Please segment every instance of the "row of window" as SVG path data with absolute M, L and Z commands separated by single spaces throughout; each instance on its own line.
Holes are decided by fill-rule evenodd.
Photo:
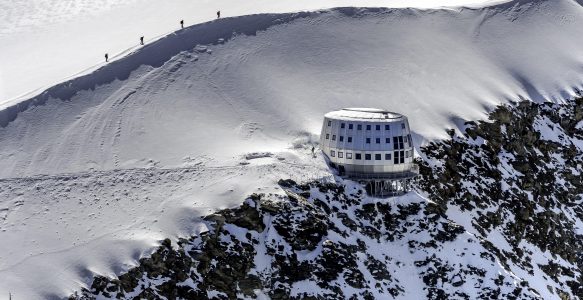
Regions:
M 402 137 L 404 136 L 393 137 L 393 148 L 396 149 L 404 149 L 404 143 L 407 143 L 412 144 L 411 136 L 409 135 Z M 381 143 L 381 138 L 375 138 L 376 145 Z M 366 144 L 371 144 L 371 138 L 366 138 L 365 140 Z M 391 140 L 390 138 L 385 138 L 385 142 L 386 144 L 390 144 Z M 347 137 L 347 141 L 348 143 L 352 143 L 352 137 L 348 136 L 350 137 Z M 340 142 L 344 142 L 344 136 L 339 136 L 339 140 Z M 336 135 L 332 135 L 332 141 L 336 141 Z M 330 134 L 326 134 L 325 138 L 328 139 L 330 138 Z
M 403 150 L 399 151 L 394 151 L 394 156 L 390 153 L 384 153 L 384 160 L 389 160 L 393 159 L 394 164 L 404 163 L 405 158 L 413 157 L 413 150 L 404 151 Z M 344 158 L 344 154 L 346 154 L 346 159 L 353 159 L 353 153 L 349 152 L 345 153 L 341 151 L 336 152 L 335 150 L 330 150 L 330 156 L 333 157 Z M 383 155 L 379 153 L 374 154 L 374 160 L 383 160 Z M 362 153 L 354 153 L 354 160 L 362 160 Z M 369 160 L 367 161 L 373 160 L 372 157 L 373 154 L 364 154 L 364 160 Z
M 356 130 L 362 130 L 363 126 L 362 124 L 357 124 L 356 128 L 358 129 Z M 354 128 L 354 124 L 348 123 L 348 129 L 350 130 Z M 342 129 L 346 128 L 346 123 L 341 123 L 340 126 L 341 130 Z M 377 124 L 376 126 L 375 124 L 375 130 L 381 130 L 381 125 Z M 390 130 L 390 126 L 389 124 L 385 124 L 384 127 L 385 130 Z M 366 130 L 372 130 L 372 125 L 367 125 L 365 126 Z M 403 123 L 401 123 L 401 128 L 404 129 L 405 129 L 405 124 Z M 332 123 L 329 119 L 327 127 L 328 126 L 331 126 Z

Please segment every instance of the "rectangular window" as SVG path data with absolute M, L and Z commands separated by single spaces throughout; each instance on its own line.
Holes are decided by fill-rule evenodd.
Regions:
M 348 152 L 346 154 L 346 158 L 348 159 L 352 159 L 352 153 Z
M 344 137 L 343 136 L 339 136 L 339 141 L 342 142 L 344 141 Z
M 394 151 L 394 159 L 393 163 L 395 164 L 399 164 L 399 151 Z
M 385 160 L 391 160 L 391 154 L 390 153 L 386 153 L 385 156 Z
M 335 157 L 335 151 L 333 150 L 330 151 L 330 156 L 333 157 Z
M 375 128 L 377 130 L 381 130 L 381 126 L 380 125 L 376 125 Z
M 371 140 L 370 138 L 366 138 L 366 143 L 369 144 L 370 144 Z
M 326 139 L 329 139 L 329 134 L 326 134 Z
M 403 164 L 404 162 L 404 157 L 405 159 L 404 155 L 404 151 L 400 151 L 400 163 Z
M 336 139 L 336 135 L 332 135 L 332 141 L 335 141 Z
M 412 143 L 412 139 L 410 133 L 408 136 L 409 144 L 412 145 L 414 145 Z
M 390 144 L 390 138 L 386 138 L 385 141 L 385 143 Z
M 348 137 L 348 143 L 352 143 L 352 137 Z
M 371 125 L 366 125 L 366 130 L 371 130 Z
M 360 124 L 357 125 L 357 130 L 362 130 L 362 125 Z
M 351 129 L 349 130 L 353 129 L 353 124 L 349 124 L 348 127 L 348 129 Z
M 393 149 L 399 149 L 398 146 L 399 146 L 398 141 L 398 137 L 393 137 Z
M 380 138 L 376 138 L 376 144 L 380 144 L 381 140 Z
M 390 125 L 386 124 L 385 126 L 385 130 L 390 130 Z
M 359 153 L 355 153 L 355 159 L 357 160 L 361 160 L 361 154 Z
M 343 152 L 339 151 L 338 154 L 338 158 L 343 158 Z
M 341 128 L 345 128 L 345 123 L 341 123 Z
M 375 160 L 382 160 L 382 155 L 380 154 L 375 154 Z
M 371 154 L 365 154 L 365 160 L 371 160 Z
M 328 121 L 328 125 L 326 126 L 331 126 L 331 121 Z
M 405 129 L 405 125 L 403 122 L 401 125 L 402 129 Z
M 403 138 L 403 136 L 399 136 L 399 146 L 400 148 L 398 149 L 404 149 Z
M 405 153 L 405 157 L 408 158 L 409 156 L 409 151 L 406 151 Z

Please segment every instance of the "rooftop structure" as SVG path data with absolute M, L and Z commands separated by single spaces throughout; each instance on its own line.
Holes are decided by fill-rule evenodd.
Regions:
M 320 140 L 321 149 L 328 164 L 337 171 L 340 176 L 361 181 L 366 181 L 367 185 L 380 186 L 373 190 L 374 194 L 385 192 L 389 193 L 405 190 L 410 180 L 418 174 L 416 167 L 413 163 L 414 155 L 414 149 L 407 117 L 403 115 L 385 110 L 372 108 L 346 108 L 341 110 L 330 112 L 325 115 Z

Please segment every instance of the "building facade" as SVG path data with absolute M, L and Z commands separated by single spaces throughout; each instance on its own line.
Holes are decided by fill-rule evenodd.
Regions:
M 407 117 L 400 114 L 379 109 L 369 108 L 346 108 L 341 110 L 330 112 L 325 115 L 320 138 L 320 147 L 328 164 L 337 170 L 339 175 L 354 179 L 391 179 L 412 178 L 417 174 L 413 163 L 414 155 L 414 149 Z

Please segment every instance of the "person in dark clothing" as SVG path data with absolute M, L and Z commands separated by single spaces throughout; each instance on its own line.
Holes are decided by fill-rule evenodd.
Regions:
M 141 35 L 140 40 L 141 45 L 144 45 L 144 37 L 142 36 Z
M 184 28 L 184 20 L 181 20 L 180 22 L 181 28 Z
M 106 53 L 105 56 L 105 61 L 108 62 L 108 53 Z
M 221 10 L 217 11 L 217 19 L 220 18 L 220 11 Z

